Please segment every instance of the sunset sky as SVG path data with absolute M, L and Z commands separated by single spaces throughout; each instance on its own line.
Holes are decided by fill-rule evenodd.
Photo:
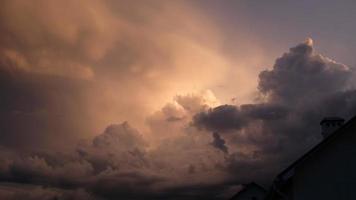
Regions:
M 182 0 L 172 1 L 130 0 L 1 0 L 0 12 L 0 199 L 60 200 L 77 199 L 109 200 L 114 199 L 226 199 L 240 189 L 242 184 L 254 181 L 267 188 L 276 174 L 299 156 L 321 140 L 319 122 L 325 116 L 339 116 L 348 119 L 356 114 L 355 66 L 356 38 L 356 3 L 351 0 L 248 1 Z

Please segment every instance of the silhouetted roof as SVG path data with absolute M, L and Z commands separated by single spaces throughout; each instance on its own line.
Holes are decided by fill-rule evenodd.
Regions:
M 342 118 L 338 117 L 326 117 L 322 119 L 320 123 L 321 124 L 325 123 L 323 122 L 332 121 L 342 122 L 346 121 Z
M 325 138 L 318 144 L 309 151 L 302 156 L 288 167 L 279 174 L 275 179 L 271 188 L 266 197 L 266 199 L 273 199 L 277 196 L 275 195 L 282 197 L 280 193 L 278 188 L 283 187 L 290 184 L 290 178 L 294 177 L 294 172 L 295 168 L 309 158 L 315 153 L 326 146 L 331 142 L 335 141 L 335 139 L 346 132 L 348 132 L 344 130 L 346 130 L 356 123 L 356 116 L 352 118 L 338 129 Z M 333 118 L 324 118 L 321 123 L 325 120 L 340 120 L 344 121 L 344 119 L 336 117 L 331 117 Z
M 238 198 L 238 197 L 249 189 L 252 188 L 256 188 L 261 191 L 267 193 L 267 190 L 265 189 L 261 186 L 253 182 L 252 182 L 248 184 L 243 184 L 244 188 L 241 190 L 231 198 L 229 199 L 232 200 Z
M 283 180 L 283 176 L 288 175 L 291 173 L 292 173 L 296 166 L 300 165 L 303 162 L 308 158 L 314 153 L 318 151 L 322 148 L 326 146 L 328 144 L 333 141 L 340 135 L 346 131 L 343 130 L 345 130 L 349 127 L 354 123 L 356 123 L 356 116 L 355 116 L 334 132 L 325 138 L 318 144 L 316 146 L 306 153 L 301 157 L 280 173 L 277 177 L 277 179 Z M 340 120 L 344 121 L 344 119 L 336 117 L 331 117 L 333 118 L 323 118 L 325 119 L 329 119 L 334 120 L 332 119 Z M 323 119 L 321 123 L 324 121 Z M 287 177 L 288 178 L 292 176 Z

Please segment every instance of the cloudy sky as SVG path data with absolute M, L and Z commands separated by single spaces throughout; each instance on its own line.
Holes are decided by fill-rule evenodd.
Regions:
M 299 156 L 321 140 L 319 121 L 325 116 L 339 116 L 348 119 L 356 114 L 355 66 L 356 36 L 356 4 L 353 0 L 337 1 L 326 0 L 298 1 L 220 1 L 200 0 L 192 1 L 118 0 L 70 0 L 58 1 L 36 0 L 2 0 L 0 11 L 0 199 L 28 199 L 45 200 L 90 199 L 97 200 L 126 199 L 225 199 L 241 188 L 243 184 L 253 181 L 267 187 L 275 175 Z

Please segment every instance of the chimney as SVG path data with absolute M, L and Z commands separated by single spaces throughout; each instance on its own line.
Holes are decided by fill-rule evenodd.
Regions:
M 343 125 L 345 120 L 343 118 L 337 117 L 326 117 L 320 122 L 323 138 L 325 139 L 327 137 L 342 126 Z

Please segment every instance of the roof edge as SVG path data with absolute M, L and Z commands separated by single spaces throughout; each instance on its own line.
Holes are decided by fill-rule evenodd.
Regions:
M 288 172 L 296 167 L 303 162 L 312 154 L 317 151 L 338 136 L 346 129 L 351 126 L 352 123 L 356 121 L 356 116 L 354 116 L 338 129 L 334 132 L 325 138 L 318 144 L 304 154 L 298 159 L 290 165 L 280 173 L 276 176 L 275 180 L 278 179 L 280 179 L 283 175 L 288 173 Z

